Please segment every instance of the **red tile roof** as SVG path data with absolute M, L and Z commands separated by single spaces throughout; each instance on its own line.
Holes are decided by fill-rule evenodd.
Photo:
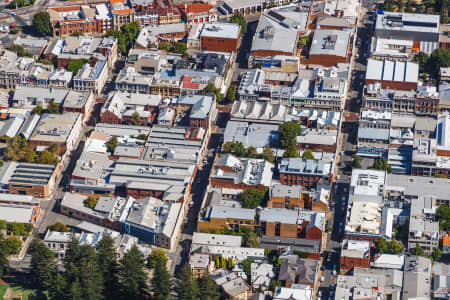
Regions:
M 200 88 L 200 84 L 198 83 L 193 83 L 192 80 L 193 78 L 189 76 L 183 76 L 182 83 L 182 88 L 187 89 L 191 89 L 196 90 Z
M 207 12 L 212 9 L 214 8 L 214 6 L 208 3 L 192 3 L 186 5 L 187 11 L 187 13 L 194 13 Z M 185 8 L 185 4 L 181 4 L 177 6 L 180 10 L 184 12 Z

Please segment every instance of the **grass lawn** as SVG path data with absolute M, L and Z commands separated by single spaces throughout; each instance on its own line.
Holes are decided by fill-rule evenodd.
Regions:
M 0 285 L 0 299 L 3 299 L 4 294 L 5 294 L 8 287 L 8 285 Z

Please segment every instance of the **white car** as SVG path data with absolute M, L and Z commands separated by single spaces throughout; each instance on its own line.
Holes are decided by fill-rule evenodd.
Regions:
M 10 12 L 11 17 L 12 16 L 16 16 L 16 12 Z

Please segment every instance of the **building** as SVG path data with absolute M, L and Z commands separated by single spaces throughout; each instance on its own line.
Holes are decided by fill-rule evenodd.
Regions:
M 83 65 L 83 66 L 73 78 L 73 90 L 85 91 L 89 90 L 98 95 L 98 94 L 102 93 L 105 84 L 108 78 L 108 67 L 106 61 L 99 61 L 92 67 L 87 63 Z
M 405 260 L 405 255 L 401 254 L 397 255 L 398 254 L 382 254 L 376 257 L 375 256 L 374 262 L 370 265 L 374 268 L 383 269 L 391 269 L 402 270 L 404 266 Z
M 314 291 L 316 283 L 318 283 L 318 261 L 314 260 L 306 259 L 299 259 L 297 255 L 292 255 L 285 259 L 281 262 L 278 278 L 283 284 L 284 286 L 289 288 L 296 284 L 310 286 Z
M 32 196 L 19 195 L 9 194 L 0 194 L 0 220 L 4 220 L 7 224 L 14 223 L 18 223 L 29 224 L 33 226 L 35 225 L 39 217 L 40 213 L 40 201 Z
M 71 6 L 55 7 L 49 7 L 47 10 L 50 16 L 50 22 L 52 26 L 53 37 L 62 37 L 67 36 L 73 33 L 84 33 L 88 34 L 97 33 L 104 33 L 99 30 L 95 17 L 96 15 L 96 9 L 87 5 L 69 5 Z
M 62 106 L 62 111 L 69 113 L 80 113 L 84 115 L 83 122 L 88 120 L 93 109 L 95 104 L 95 100 L 92 92 L 82 92 L 70 90 L 66 96 L 64 102 Z
M 262 191 L 269 187 L 272 179 L 273 172 L 272 170 L 274 165 L 262 159 L 239 159 L 233 155 L 227 154 L 218 159 L 214 166 L 214 170 L 211 175 L 210 182 L 213 187 L 217 187 L 239 189 L 249 189 L 247 188 L 257 189 Z
M 423 196 L 411 201 L 409 225 L 408 244 L 408 249 L 412 250 L 418 245 L 428 254 L 432 253 L 435 248 L 439 247 L 439 222 L 435 221 L 435 215 L 436 207 L 432 196 Z
M 386 182 L 386 175 L 384 171 L 374 170 L 353 169 L 352 174 L 350 185 L 349 194 L 349 203 L 360 200 L 378 203 L 382 203 L 385 189 Z
M 264 208 L 259 213 L 259 224 L 264 235 L 274 237 L 295 238 L 322 241 L 322 234 L 325 229 L 325 213 L 321 212 L 307 211 L 297 209 L 271 208 Z
M 240 14 L 244 15 L 262 12 L 262 11 L 264 7 L 264 1 L 262 0 L 250 0 L 246 1 L 238 0 L 225 0 L 224 3 L 223 7 L 224 7 L 227 14 Z
M 83 115 L 79 113 L 64 113 L 62 114 L 44 114 L 40 119 L 29 140 L 29 145 L 35 149 L 46 148 L 55 144 L 60 146 L 61 152 L 60 154 L 65 156 L 77 147 L 82 129 L 83 125 Z
M 126 5 L 124 0 L 110 0 L 109 2 L 111 10 L 112 20 L 112 25 L 113 29 L 118 30 L 124 25 L 135 21 L 135 11 L 131 8 Z
M 304 187 L 315 187 L 321 181 L 325 181 L 330 180 L 332 169 L 332 161 L 324 160 L 326 159 L 317 161 L 313 159 L 295 158 L 291 158 L 287 159 L 283 159 L 280 164 L 279 168 L 280 176 L 280 183 L 288 185 L 300 185 Z
M 59 168 L 52 165 L 26 163 L 8 162 L 0 169 L 2 174 L 1 179 L 2 189 L 12 194 L 21 195 L 29 195 L 38 198 L 47 198 L 51 196 L 56 186 L 56 180 L 59 175 Z
M 219 269 L 210 274 L 212 278 L 216 284 L 216 285 L 220 286 L 226 296 L 232 299 L 243 300 L 247 299 L 251 292 L 251 288 L 241 276 L 239 276 L 234 272 L 223 269 Z
M 49 103 L 55 103 L 61 105 L 68 94 L 69 90 L 65 89 L 58 89 L 39 87 L 35 87 L 19 86 L 15 91 L 11 101 L 12 107 L 29 108 L 33 108 L 38 105 L 40 105 L 45 109 Z
M 368 62 L 365 83 L 366 85 L 378 83 L 380 84 L 382 89 L 401 90 L 417 90 L 419 78 L 419 68 L 418 64 L 411 62 L 405 62 L 385 60 L 384 61 L 380 60 L 369 59 Z
M 432 262 L 429 258 L 417 256 L 407 256 L 405 263 L 403 279 L 403 284 L 402 299 L 416 299 L 420 298 L 425 299 L 431 299 L 432 294 L 431 291 Z
M 69 88 L 69 85 L 70 87 L 72 81 L 73 73 L 68 71 L 64 69 L 59 69 L 54 71 L 49 75 L 48 80 L 48 86 L 54 88 Z
M 105 123 L 116 124 L 130 124 L 136 121 L 136 113 L 139 117 L 139 125 L 146 126 L 154 122 L 158 113 L 158 108 L 162 99 L 161 95 L 142 94 L 122 92 L 112 92 L 109 96 L 102 108 L 101 113 L 101 121 Z
M 402 291 L 402 286 L 404 281 L 403 276 L 403 271 L 391 269 L 386 270 L 382 269 L 357 268 L 359 267 L 353 269 L 353 275 L 338 275 L 336 284 L 335 299 L 347 299 L 351 298 L 356 299 L 364 299 L 397 300 L 401 299 Z
M 240 25 L 232 23 L 223 23 L 216 22 L 205 24 L 200 34 L 200 48 L 205 51 L 232 52 L 236 52 L 240 44 L 241 40 L 241 29 Z
M 296 288 L 278 287 L 277 287 L 273 296 L 273 300 L 289 300 L 293 298 L 295 299 L 306 300 L 312 300 L 313 298 L 313 290 L 311 287 L 303 286 L 294 287 Z
M 290 208 L 288 209 L 297 208 L 304 208 L 306 200 L 307 194 L 303 192 L 302 186 L 298 185 L 293 185 L 275 184 L 271 186 L 270 191 L 269 199 L 266 207 L 281 208 Z
M 297 144 L 297 148 L 300 150 L 304 150 L 321 151 L 326 152 L 335 153 L 337 148 L 337 142 L 338 130 L 331 129 L 317 128 L 315 129 L 311 128 L 307 128 L 302 130 L 301 134 L 296 138 Z
M 198 221 L 197 228 L 199 232 L 206 230 L 223 230 L 221 229 L 237 230 L 242 226 L 251 228 L 253 229 L 255 225 L 255 219 L 256 211 L 253 209 L 237 208 L 222 206 L 211 206 L 213 207 L 208 207 L 202 212 L 200 212 L 200 216 Z
M 345 225 L 345 231 L 344 229 L 346 239 L 374 241 L 381 237 L 382 230 L 381 221 L 381 217 L 380 213 L 381 209 L 381 205 L 379 203 L 360 200 L 358 201 L 353 201 L 349 206 L 349 217 Z
M 154 0 L 153 3 L 153 10 L 155 10 L 158 16 L 158 25 L 169 24 L 181 23 L 181 13 L 178 8 L 173 2 L 172 0 Z
M 191 252 L 198 252 L 201 248 L 209 246 L 214 246 L 235 247 L 240 247 L 242 243 L 242 236 L 215 234 L 204 233 L 198 232 L 194 232 L 191 245 Z
M 218 19 L 218 15 L 216 7 L 208 3 L 189 3 L 187 4 L 183 4 L 177 5 L 180 11 L 184 20 L 189 24 L 203 23 L 212 22 L 216 22 Z
M 156 26 L 147 26 L 142 29 L 139 34 L 137 38 L 135 47 L 138 49 L 157 49 L 160 42 L 167 42 L 172 43 L 183 40 L 187 33 L 187 26 L 183 23 L 176 23 L 174 24 L 167 24 Z
M 275 274 L 273 270 L 274 266 L 272 264 L 264 263 L 252 263 L 251 266 L 251 284 L 253 289 L 260 290 L 269 290 L 271 281 L 275 276 Z
M 190 128 L 211 128 L 212 123 L 216 116 L 216 103 L 212 96 L 200 95 L 186 95 L 180 97 L 177 102 L 177 114 L 179 115 L 184 113 L 189 114 L 189 124 Z
M 126 218 L 123 222 L 123 231 L 128 234 L 139 237 L 139 239 L 154 245 L 172 250 L 177 244 L 182 225 L 184 218 L 184 211 L 180 202 L 164 202 L 156 198 L 150 197 L 135 200 L 129 209 Z
M 321 30 L 315 30 L 307 62 L 305 63 L 317 65 L 322 65 L 326 67 L 330 67 L 335 65 L 338 63 L 347 63 L 351 49 L 350 31 L 334 30 L 327 30 L 323 29 Z
M 342 246 L 341 250 L 340 263 L 340 270 L 344 270 L 346 271 L 351 270 L 356 267 L 366 268 L 370 268 L 370 250 L 371 246 L 369 241 L 348 240 L 344 240 Z
M 357 151 L 358 155 L 369 157 L 383 157 L 387 158 L 389 149 L 391 121 L 392 117 L 392 112 L 388 111 L 380 112 L 368 110 L 365 110 L 361 112 L 359 119 L 359 124 L 357 142 L 358 140 Z
M 440 21 L 438 15 L 392 12 L 388 12 L 384 11 L 383 14 L 377 14 L 374 35 L 378 38 L 404 40 L 413 42 L 412 52 L 416 53 L 420 51 L 430 54 L 437 48 L 439 47 L 439 31 Z
M 190 255 L 189 260 L 189 264 L 191 268 L 192 274 L 195 278 L 202 278 L 205 274 L 209 274 L 210 273 L 214 270 L 215 266 L 213 261 L 212 260 L 211 255 L 207 254 L 199 253 L 195 253 Z
M 134 199 L 130 198 L 114 197 L 104 196 L 98 197 L 98 200 L 94 208 L 89 208 L 84 203 L 88 196 L 87 195 L 72 193 L 65 193 L 60 206 L 61 213 L 67 216 L 108 228 L 118 231 L 122 231 L 122 227 L 119 221 L 122 215 L 126 213 L 128 208 L 130 207 Z

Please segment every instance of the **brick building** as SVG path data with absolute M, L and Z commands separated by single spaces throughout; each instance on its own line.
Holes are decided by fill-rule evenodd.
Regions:
M 195 23 L 199 23 L 216 22 L 218 19 L 218 15 L 216 7 L 208 3 L 193 3 L 185 4 L 187 3 L 178 5 L 180 11 L 184 20 L 189 24 Z
M 206 208 L 203 213 L 199 219 L 197 225 L 197 232 L 213 230 L 218 231 L 224 229 L 236 231 L 241 227 L 245 227 L 250 228 L 253 230 L 255 226 L 256 209 L 250 209 L 240 208 L 221 206 L 214 206 Z
M 181 13 L 178 8 L 173 2 L 172 0 L 155 0 L 153 3 L 153 10 L 157 11 L 158 17 L 158 23 L 159 25 L 168 24 L 181 23 Z
M 370 268 L 370 241 L 344 240 L 341 251 L 340 264 L 340 269 L 347 271 L 352 269 L 356 267 L 366 268 Z
M 322 65 L 326 67 L 330 67 L 340 63 L 347 63 L 351 52 L 351 39 L 349 31 L 334 30 L 330 30 L 315 30 L 310 50 L 308 59 L 303 62 L 305 64 Z
M 209 23 L 205 24 L 200 34 L 200 46 L 202 50 L 208 51 L 231 52 L 236 52 L 240 44 L 241 40 L 241 29 L 240 25 L 231 23 L 219 23 Z
M 321 179 L 330 180 L 332 167 L 332 162 L 323 160 L 315 161 L 317 160 L 308 160 L 301 158 L 292 158 L 288 159 L 283 159 L 281 163 L 279 168 L 280 176 L 280 183 L 288 185 L 301 185 L 305 187 L 313 187 L 317 185 Z
M 412 90 L 416 90 L 418 85 L 419 65 L 413 62 L 405 62 L 385 60 L 383 61 L 379 60 L 369 59 L 368 62 L 365 84 L 367 85 L 375 83 L 380 83 L 382 89 L 399 90 L 407 91 Z

